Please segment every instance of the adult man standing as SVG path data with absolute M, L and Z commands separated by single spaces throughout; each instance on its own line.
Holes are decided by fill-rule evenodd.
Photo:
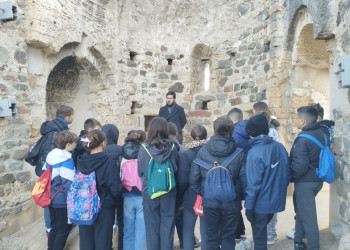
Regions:
M 298 137 L 295 140 L 291 150 L 290 158 L 291 166 L 291 180 L 294 184 L 295 188 L 293 196 L 294 206 L 296 214 L 295 232 L 294 241 L 295 250 L 306 250 L 306 244 L 301 240 L 306 236 L 308 245 L 307 249 L 313 250 L 317 250 L 320 248 L 315 197 L 321 189 L 323 185 L 323 181 L 316 175 L 316 170 L 319 165 L 319 156 L 321 148 L 308 138 Z M 310 106 L 298 108 L 296 124 L 297 128 L 302 130 L 300 134 L 306 134 L 314 137 L 323 144 L 325 143 L 322 129 L 320 127 L 320 123 L 317 123 L 318 114 L 316 109 Z
M 176 93 L 172 91 L 169 91 L 166 95 L 166 105 L 160 108 L 158 117 L 162 117 L 165 118 L 168 122 L 172 122 L 176 125 L 178 130 L 178 134 L 177 139 L 181 145 L 183 140 L 182 131 L 187 121 L 186 120 L 186 116 L 184 110 L 184 108 L 180 106 L 175 102 L 176 100 Z
M 40 151 L 38 160 L 36 164 L 35 171 L 38 177 L 43 173 L 42 169 L 46 161 L 46 157 L 50 151 L 57 147 L 55 143 L 55 139 L 58 132 L 65 130 L 69 130 L 68 125 L 72 123 L 74 115 L 74 111 L 72 107 L 66 105 L 62 105 L 57 108 L 56 114 L 56 118 L 51 121 L 46 121 L 41 125 L 40 132 L 43 137 L 43 143 L 41 147 L 40 146 Z M 51 229 L 51 225 L 49 210 L 48 208 L 44 208 L 44 217 L 47 235 L 48 235 Z

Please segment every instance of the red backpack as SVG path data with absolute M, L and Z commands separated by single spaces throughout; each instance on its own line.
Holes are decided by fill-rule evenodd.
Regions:
M 52 166 L 50 165 L 39 178 L 33 189 L 31 194 L 36 204 L 44 208 L 49 206 L 51 205 L 51 201 L 57 194 L 61 189 L 62 185 L 59 189 L 51 199 L 51 172 Z

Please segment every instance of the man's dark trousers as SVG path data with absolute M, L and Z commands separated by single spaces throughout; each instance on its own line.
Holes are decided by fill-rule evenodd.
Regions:
M 253 212 L 253 214 L 252 218 L 248 218 L 249 222 L 250 221 L 253 233 L 254 246 L 254 250 L 267 250 L 267 225 L 272 218 L 274 214 L 261 214 Z
M 206 227 L 207 244 L 206 249 L 219 249 L 221 244 L 221 250 L 235 250 L 235 233 L 238 225 L 239 219 L 239 215 L 240 211 L 232 208 L 227 209 L 210 207 L 204 207 L 203 209 L 204 219 Z M 218 233 L 221 229 L 221 235 Z
M 315 197 L 322 188 L 324 182 L 295 182 L 294 198 L 296 215 L 295 234 L 294 243 L 300 243 L 305 235 L 306 236 L 308 248 L 308 250 L 317 250 L 320 248 L 319 243 L 319 231 L 318 227 Z

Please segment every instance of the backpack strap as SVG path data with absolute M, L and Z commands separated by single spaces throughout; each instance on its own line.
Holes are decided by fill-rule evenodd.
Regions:
M 196 164 L 201 166 L 209 170 L 214 166 L 202 160 L 197 157 L 196 157 L 193 162 L 193 163 L 197 163 Z
M 234 159 L 242 150 L 243 152 L 243 149 L 237 147 L 235 151 L 224 160 L 221 165 L 226 168 Z
M 142 143 L 142 145 L 151 158 L 152 160 L 153 158 L 146 146 L 146 143 Z M 175 145 L 173 144 L 172 143 L 171 152 L 173 150 Z
M 321 142 L 314 137 L 310 135 L 306 134 L 301 134 L 297 136 L 297 138 L 299 137 L 303 137 L 308 139 L 312 141 L 316 144 L 322 149 L 324 146 Z M 327 135 L 323 134 L 324 136 L 326 145 L 327 145 L 327 141 L 326 136 Z

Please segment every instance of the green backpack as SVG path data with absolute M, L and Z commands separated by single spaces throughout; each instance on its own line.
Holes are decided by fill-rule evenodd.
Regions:
M 142 145 L 151 158 L 148 165 L 147 175 L 148 181 L 147 183 L 148 187 L 148 194 L 152 200 L 171 191 L 175 186 L 175 180 L 173 168 L 169 160 L 161 164 L 155 161 L 150 153 L 146 147 L 146 143 L 143 143 Z M 174 144 L 172 144 L 172 151 L 174 147 Z

